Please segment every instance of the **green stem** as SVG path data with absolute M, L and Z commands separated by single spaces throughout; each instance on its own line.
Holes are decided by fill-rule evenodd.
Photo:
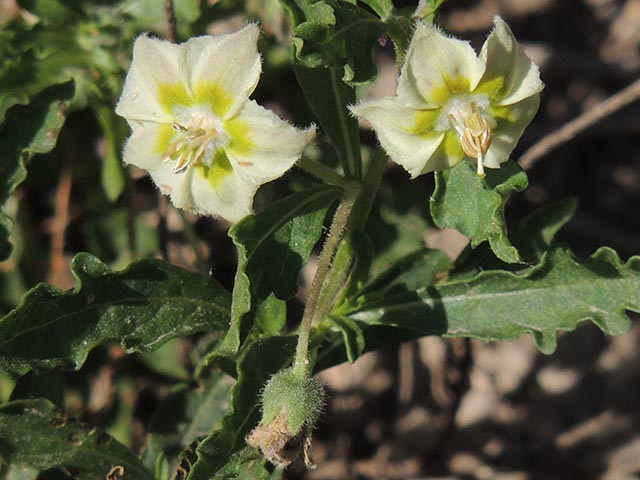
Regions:
M 310 363 L 308 355 L 310 334 L 318 304 L 318 300 L 331 265 L 334 255 L 342 237 L 350 215 L 359 192 L 359 188 L 350 187 L 346 189 L 343 197 L 336 211 L 324 246 L 320 255 L 317 269 L 308 296 L 300 327 L 293 368 L 296 376 L 303 377 L 308 376 Z
M 381 149 L 377 149 L 373 155 L 361 189 L 348 222 L 344 236 L 345 239 L 352 232 L 364 228 L 385 169 L 387 161 L 386 155 Z M 320 306 L 317 310 L 312 323 L 325 317 L 333 306 L 338 295 L 344 285 L 353 263 L 353 256 L 354 252 L 348 241 L 343 241 L 339 246 L 335 254 L 333 263 L 318 302 Z
M 307 157 L 303 157 L 298 163 L 298 165 L 301 169 L 328 184 L 340 187 L 346 189 L 348 184 L 347 180 L 342 176 L 323 164 L 317 161 Z
M 309 360 L 308 353 L 311 329 L 318 319 L 324 317 L 331 308 L 338 293 L 342 287 L 353 262 L 353 255 L 348 242 L 340 242 L 351 232 L 363 228 L 366 222 L 386 165 L 386 156 L 382 150 L 378 149 L 373 156 L 367 173 L 360 188 L 347 188 L 333 218 L 329 233 L 319 259 L 318 267 L 311 286 L 301 324 L 294 364 L 295 374 L 301 377 L 309 375 Z

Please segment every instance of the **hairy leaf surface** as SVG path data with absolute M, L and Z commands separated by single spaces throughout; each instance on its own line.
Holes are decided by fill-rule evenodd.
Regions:
M 509 196 L 514 192 L 523 190 L 528 184 L 527 176 L 515 162 L 506 162 L 498 169 L 486 169 L 486 178 L 478 178 L 474 164 L 463 160 L 454 168 L 436 173 L 436 186 L 430 202 L 430 212 L 437 226 L 441 228 L 453 228 L 471 238 L 472 248 L 487 240 L 492 250 L 498 258 L 508 263 L 519 262 L 521 258 L 517 250 L 508 239 L 504 215 L 504 209 Z
M 238 255 L 238 265 L 233 293 L 231 326 L 219 348 L 203 360 L 204 366 L 220 355 L 233 355 L 239 350 L 242 341 L 243 333 L 249 330 L 256 313 L 257 304 L 268 298 L 273 292 L 277 298 L 288 300 L 297 292 L 299 275 L 309 256 L 313 247 L 319 240 L 327 210 L 338 197 L 340 190 L 335 188 L 320 185 L 309 188 L 270 205 L 260 212 L 246 217 L 231 228 L 229 234 L 237 247 Z
M 0 460 L 9 465 L 27 467 L 41 471 L 53 468 L 61 468 L 79 480 L 94 480 L 98 478 L 106 478 L 114 467 L 122 467 L 125 478 L 133 480 L 152 480 L 153 476 L 130 450 L 100 429 L 89 426 L 69 417 L 48 400 L 42 399 L 11 401 L 0 406 Z
M 126 270 L 114 272 L 98 259 L 83 252 L 73 259 L 71 267 L 78 284 L 71 292 L 64 292 L 49 284 L 40 284 L 28 292 L 19 306 L 0 321 L 0 369 L 16 375 L 21 375 L 32 369 L 38 371 L 60 366 L 79 370 L 91 349 L 110 340 L 119 342 L 127 352 L 152 350 L 172 338 L 197 332 L 227 329 L 231 296 L 216 281 L 157 260 L 144 260 L 132 263 Z
M 633 257 L 626 264 L 622 263 L 615 252 L 608 248 L 602 248 L 584 262 L 578 262 L 565 247 L 556 247 L 548 252 L 538 265 L 517 272 L 497 271 L 484 271 L 472 278 L 447 282 L 392 295 L 369 302 L 365 293 L 363 304 L 350 313 L 351 318 L 372 325 L 392 326 L 415 331 L 415 337 L 426 335 L 438 335 L 462 337 L 473 337 L 485 340 L 512 340 L 525 333 L 531 333 L 541 351 L 548 354 L 555 350 L 557 332 L 573 330 L 582 320 L 591 320 L 608 335 L 623 334 L 630 327 L 626 310 L 640 312 L 640 257 Z

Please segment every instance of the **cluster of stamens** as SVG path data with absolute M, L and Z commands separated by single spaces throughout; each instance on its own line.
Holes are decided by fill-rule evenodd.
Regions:
M 193 117 L 190 121 L 187 126 L 174 122 L 172 126 L 179 134 L 169 145 L 162 159 L 163 163 L 172 160 L 175 164 L 172 169 L 173 173 L 178 174 L 183 173 L 192 164 L 197 164 L 203 161 L 208 148 L 219 133 L 219 130 L 213 123 L 211 119 L 200 115 Z
M 448 117 L 451 124 L 455 129 L 459 136 L 460 143 L 464 153 L 470 157 L 477 159 L 477 172 L 478 176 L 485 177 L 483 161 L 485 155 L 491 143 L 491 126 L 485 117 L 482 116 L 474 102 L 470 102 L 471 115 L 466 116 L 462 116 L 459 111 L 449 113 Z

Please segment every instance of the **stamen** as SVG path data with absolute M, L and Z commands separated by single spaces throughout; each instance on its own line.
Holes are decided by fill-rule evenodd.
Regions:
M 477 110 L 475 105 L 472 101 L 471 106 L 472 113 L 464 122 L 465 126 L 463 134 L 460 137 L 460 143 L 465 154 L 477 160 L 477 174 L 481 177 L 485 177 L 483 159 L 491 144 L 491 128 L 488 122 Z
M 205 161 L 205 154 L 207 153 L 210 142 L 214 141 L 219 132 L 214 123 L 209 117 L 198 115 L 191 118 L 186 126 L 176 122 L 171 124 L 172 128 L 178 133 L 173 141 L 169 144 L 165 153 L 162 158 L 163 163 L 171 160 L 175 162 L 172 169 L 173 173 L 178 174 L 185 172 L 190 165 L 199 163 Z

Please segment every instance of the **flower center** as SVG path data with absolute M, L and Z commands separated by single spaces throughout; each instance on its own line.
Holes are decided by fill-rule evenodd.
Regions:
M 176 121 L 172 123 L 173 129 L 178 132 L 170 143 L 162 159 L 163 162 L 174 161 L 175 163 L 172 169 L 173 173 L 179 174 L 185 172 L 190 165 L 203 164 L 210 165 L 217 149 L 228 142 L 228 137 L 221 124 L 216 118 L 203 112 L 192 112 L 188 115 L 176 115 Z
M 477 160 L 477 176 L 485 177 L 483 159 L 491 144 L 491 125 L 487 117 L 483 114 L 489 104 L 488 100 L 483 94 L 465 97 L 455 97 L 446 104 L 436 123 L 436 130 L 443 131 L 452 128 L 458 133 L 460 144 L 465 154 Z

